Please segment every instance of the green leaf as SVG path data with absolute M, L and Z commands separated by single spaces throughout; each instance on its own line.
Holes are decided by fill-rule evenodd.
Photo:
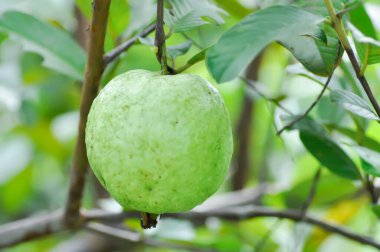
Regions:
M 125 37 L 129 37 L 136 32 L 140 31 L 149 25 L 152 21 L 155 16 L 156 12 L 156 5 L 154 1 L 152 0 L 130 0 L 128 1 L 130 12 L 130 16 L 129 18 L 130 22 L 128 23 L 128 27 L 125 33 Z M 120 22 L 120 17 L 119 19 L 115 18 L 115 21 Z
M 205 18 L 210 19 L 218 24 L 223 24 L 224 22 L 222 15 L 227 15 L 227 12 L 215 5 L 211 2 L 207 0 L 194 0 L 190 1 L 186 0 L 169 0 L 169 1 L 173 9 L 169 10 L 165 9 L 165 23 L 169 25 L 174 32 L 183 32 L 191 30 L 203 25 L 211 23 Z
M 378 205 L 374 204 L 370 206 L 372 206 L 372 211 L 377 217 L 378 218 L 380 219 L 380 205 Z
M 363 3 L 358 3 L 349 13 L 350 18 L 350 22 L 362 33 L 366 36 L 376 39 L 376 31 L 372 22 L 364 7 Z
M 380 62 L 380 49 L 379 47 L 380 43 L 377 39 L 376 31 L 372 22 L 364 7 L 363 3 L 358 3 L 352 11 L 350 11 L 350 23 L 351 21 L 350 29 L 351 29 L 357 51 L 362 65 L 366 65 L 375 64 Z
M 209 49 L 207 48 L 202 50 L 196 54 L 186 62 L 191 65 L 192 65 L 197 63 L 205 59 L 206 53 L 206 51 Z
M 338 50 L 339 42 L 334 30 L 323 24 L 324 17 L 313 14 L 292 6 L 275 6 L 253 13 L 245 18 L 235 26 L 223 34 L 219 41 L 207 52 L 206 62 L 209 69 L 214 78 L 219 82 L 226 82 L 238 76 L 238 75 L 261 50 L 270 43 L 277 41 L 291 51 L 296 58 L 310 71 L 316 74 L 325 76 L 330 75 L 334 68 Z M 315 34 L 320 34 L 321 32 L 325 33 L 327 43 L 314 37 Z
M 190 40 L 188 40 L 183 43 L 177 45 L 171 46 L 167 46 L 167 48 L 168 56 L 171 58 L 175 58 L 182 55 L 186 54 L 188 52 L 192 45 L 192 41 Z
M 2 43 L 3 42 L 7 39 L 8 39 L 8 35 L 6 33 L 2 32 L 0 32 L 0 46 Z
M 60 72 L 68 75 L 79 80 L 83 78 L 86 59 L 85 53 L 79 45 L 66 33 L 52 26 L 41 21 L 30 15 L 18 12 L 7 12 L 0 17 L 0 29 L 5 31 L 15 36 L 23 43 L 25 50 L 36 52 L 44 57 L 44 64 L 48 67 Z
M 330 93 L 330 97 L 332 101 L 337 103 L 347 110 L 357 115 L 368 119 L 375 120 L 379 121 L 380 119 L 373 111 L 371 108 L 364 99 L 351 92 L 347 90 L 332 90 Z
M 367 161 L 362 158 L 360 158 L 362 168 L 365 173 L 376 177 L 380 177 L 380 169 L 367 162 Z
M 241 5 L 240 1 L 236 0 L 231 0 L 227 1 L 223 0 L 215 0 L 216 4 L 217 3 L 226 10 L 228 10 L 229 14 L 233 15 L 239 18 L 242 18 L 250 13 L 251 11 L 247 8 L 242 5 Z
M 364 171 L 368 174 L 378 177 L 380 177 L 380 153 L 376 151 L 360 146 L 353 146 L 352 148 L 358 153 L 361 158 L 362 167 Z
M 365 35 L 354 26 L 351 23 L 350 28 L 351 32 L 354 38 L 355 44 L 360 60 L 363 65 L 368 65 L 375 64 L 380 62 L 380 42 L 373 38 Z
M 324 166 L 332 172 L 341 177 L 354 180 L 361 178 L 355 165 L 348 155 L 341 149 L 339 145 L 332 140 L 325 129 L 320 125 L 308 117 L 295 124 L 294 128 L 299 129 L 300 138 L 303 144 L 308 151 L 312 155 Z
M 376 150 L 374 151 L 380 150 L 380 143 L 373 139 L 367 136 L 364 136 L 361 143 L 364 146 L 372 150 Z M 345 128 L 335 127 L 333 129 L 344 135 L 350 138 L 355 141 L 357 141 L 357 131 Z
M 154 39 L 150 37 L 140 37 L 142 36 L 138 37 L 138 42 L 139 42 L 143 45 L 154 46 Z
M 356 186 L 350 181 L 340 177 L 338 177 L 330 173 L 326 174 L 322 174 L 318 184 L 316 193 L 312 203 L 316 206 L 325 206 L 343 197 L 351 195 L 357 190 Z M 301 182 L 295 185 L 290 189 L 284 193 L 284 199 L 288 208 L 301 208 L 308 196 L 310 189 L 312 185 L 312 179 L 309 179 Z M 335 186 L 339 183 L 339 187 Z
M 328 9 L 327 9 L 324 1 L 322 0 L 296 0 L 295 2 L 294 0 L 294 5 L 307 11 L 310 12 L 327 17 L 329 14 Z M 333 0 L 331 1 L 333 5 L 335 10 L 338 12 L 342 10 L 346 1 L 338 0 Z

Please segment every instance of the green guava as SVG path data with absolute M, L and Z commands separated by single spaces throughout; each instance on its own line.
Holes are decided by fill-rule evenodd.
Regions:
M 233 148 L 233 142 L 229 117 L 222 98 L 214 87 L 201 77 L 189 74 L 171 75 L 163 75 L 143 70 L 133 70 L 120 75 L 110 81 L 93 102 L 88 118 L 85 138 L 89 163 L 99 181 L 124 208 L 155 214 L 186 211 L 200 204 L 215 192 L 223 182 L 229 166 Z

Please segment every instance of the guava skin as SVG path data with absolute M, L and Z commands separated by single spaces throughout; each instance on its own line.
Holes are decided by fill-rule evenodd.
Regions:
M 108 191 L 124 208 L 156 214 L 187 211 L 201 203 L 214 193 L 219 188 L 225 177 L 230 163 L 233 149 L 233 143 L 230 120 L 222 98 L 214 87 L 204 79 L 196 75 L 184 74 L 169 76 L 142 70 L 133 70 L 120 75 L 110 81 L 93 102 L 88 118 L 85 138 L 89 162 L 97 178 Z

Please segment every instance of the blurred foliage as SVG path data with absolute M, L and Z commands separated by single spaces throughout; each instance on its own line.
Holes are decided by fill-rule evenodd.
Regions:
M 332 90 L 345 89 L 345 93 L 334 97 L 324 96 L 310 116 L 313 125 L 321 125 L 323 132 L 310 125 L 299 125 L 277 137 L 275 130 L 286 124 L 281 118 L 288 114 L 237 79 L 218 85 L 209 72 L 219 81 L 224 71 L 215 70 L 223 64 L 231 64 L 230 60 L 222 60 L 206 67 L 204 58 L 209 61 L 210 53 L 204 53 L 211 47 L 215 55 L 236 59 L 236 52 L 228 50 L 259 40 L 250 33 L 239 41 L 233 41 L 242 26 L 234 26 L 249 14 L 248 21 L 260 13 L 258 9 L 280 4 L 298 6 L 285 8 L 292 11 L 302 7 L 301 14 L 317 19 L 327 14 L 321 1 L 289 1 L 209 0 L 205 6 L 197 0 L 195 5 L 186 5 L 186 12 L 174 13 L 166 29 L 169 34 L 170 26 L 173 32 L 166 43 L 173 48 L 171 63 L 176 68 L 197 62 L 184 72 L 204 76 L 219 90 L 227 106 L 235 133 L 241 117 L 245 95 L 253 100 L 249 153 L 251 160 L 248 188 L 267 182 L 277 188 L 275 192 L 263 196 L 260 203 L 268 207 L 300 209 L 308 196 L 314 175 L 320 163 L 325 165 L 309 212 L 323 218 L 346 226 L 360 233 L 380 238 L 379 205 L 372 204 L 360 181 L 356 180 L 358 171 L 378 184 L 380 156 L 380 128 L 373 113 L 369 119 L 365 115 L 372 111 L 345 56 L 342 64 L 335 72 L 330 84 Z M 0 0 L 0 224 L 38 213 L 63 207 L 68 185 L 68 172 L 76 139 L 82 78 L 84 69 L 85 53 L 77 41 L 76 30 L 85 31 L 88 26 L 79 27 L 77 7 L 88 22 L 91 17 L 91 0 Z M 159 239 L 180 241 L 201 248 L 211 248 L 220 251 L 252 251 L 270 233 L 260 251 L 371 251 L 375 250 L 314 228 L 284 220 L 264 218 L 232 222 L 209 218 L 204 226 L 181 220 L 163 220 L 158 229 L 144 234 Z M 308 72 L 293 56 L 304 57 L 304 51 L 294 53 L 275 43 L 280 38 L 270 37 L 260 42 L 267 46 L 263 51 L 256 88 L 267 97 L 279 99 L 280 103 L 295 114 L 300 114 L 313 102 L 325 80 Z M 376 96 L 380 100 L 380 77 L 378 41 L 380 30 L 380 0 L 365 1 L 333 1 L 338 9 L 351 3 L 350 19 L 345 20 L 347 27 L 354 26 L 358 32 L 352 37 L 362 64 L 366 66 L 366 76 Z M 155 18 L 155 0 L 112 0 L 106 39 L 106 52 L 151 24 Z M 103 77 L 102 86 L 115 76 L 128 70 L 140 68 L 155 71 L 160 69 L 152 45 L 143 42 L 135 45 L 107 68 Z M 336 43 L 336 35 L 318 25 L 319 32 L 306 34 L 305 38 L 315 37 L 314 45 L 308 47 L 286 36 L 280 41 L 290 47 L 322 49 L 311 53 L 324 61 L 328 56 L 329 72 L 331 67 L 331 54 L 335 60 L 336 52 L 325 46 L 332 38 Z M 67 234 L 62 234 L 19 245 L 5 251 L 60 251 L 59 246 L 73 238 Z M 84 205 L 90 208 L 96 205 L 96 188 L 92 183 L 86 186 Z M 243 70 L 252 58 L 252 54 L 234 67 L 234 77 Z M 112 211 L 120 207 L 112 200 L 104 200 L 98 205 Z M 258 36 L 267 30 L 279 27 L 256 26 L 252 23 L 248 30 L 256 29 Z M 124 225 L 141 233 L 138 220 L 127 220 Z M 219 193 L 231 190 L 230 175 Z M 136 251 L 171 251 L 140 246 Z M 278 11 L 269 13 L 274 20 L 280 16 Z M 182 18 L 189 13 L 193 13 L 190 20 Z M 364 62 L 367 48 L 370 61 Z M 170 1 L 183 6 L 185 1 Z M 336 164 L 346 164 L 340 171 Z M 153 34 L 145 41 L 153 40 Z M 222 35 L 227 39 L 219 40 Z

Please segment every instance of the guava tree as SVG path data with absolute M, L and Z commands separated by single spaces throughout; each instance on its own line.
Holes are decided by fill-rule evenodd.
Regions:
M 57 251 L 92 251 L 135 250 L 153 247 L 163 251 L 336 251 L 377 251 L 380 247 L 378 236 L 380 157 L 380 107 L 377 101 L 378 93 L 380 52 L 379 29 L 380 2 L 376 0 L 247 1 L 197 0 L 135 0 L 17 1 L 5 0 L 0 5 L 0 72 L 4 77 L 0 79 L 0 113 L 1 137 L 0 213 L 0 247 L 16 251 L 43 251 L 53 248 Z M 158 222 L 157 229 L 146 231 L 141 228 L 154 227 Z M 82 236 L 78 231 L 89 231 Z

